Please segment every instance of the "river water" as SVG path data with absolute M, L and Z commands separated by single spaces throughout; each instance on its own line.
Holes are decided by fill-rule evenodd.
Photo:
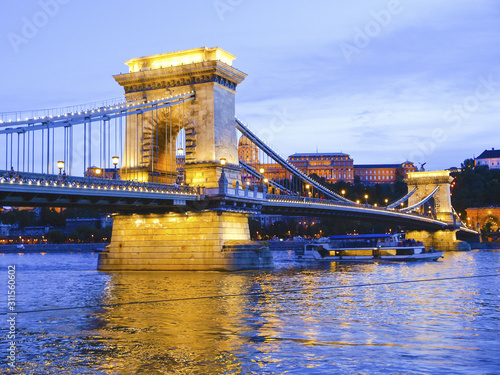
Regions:
M 211 272 L 132 272 L 104 273 L 96 271 L 97 254 L 87 253 L 59 254 L 0 254 L 2 330 L 0 366 L 3 373 L 46 374 L 500 374 L 500 250 L 449 252 L 439 262 L 304 265 L 293 261 L 293 252 L 275 252 L 275 269 L 271 271 L 254 271 L 229 273 Z M 9 265 L 16 265 L 16 371 L 10 371 L 8 356 L 7 290 Z

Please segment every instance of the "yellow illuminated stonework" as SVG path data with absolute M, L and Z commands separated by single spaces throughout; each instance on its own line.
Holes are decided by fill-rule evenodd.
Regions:
M 185 166 L 182 178 L 185 183 L 205 187 L 217 187 L 221 171 L 219 160 L 224 157 L 227 161 L 225 172 L 229 183 L 240 180 L 236 133 L 234 129 L 236 87 L 244 80 L 246 74 L 233 67 L 232 62 L 236 57 L 218 47 L 210 48 L 199 48 L 131 59 L 126 62 L 131 72 L 114 76 L 116 80 L 124 89 L 127 101 L 147 101 L 193 93 L 194 100 L 145 113 L 140 116 L 128 116 L 126 126 L 126 145 L 119 178 L 127 180 L 157 182 L 173 184 L 180 178 L 176 163 L 178 150 L 175 143 L 179 134 L 184 128 L 186 141 L 183 153 Z M 202 179 L 195 178 L 199 171 L 204 175 Z
M 408 173 L 407 179 L 405 180 L 408 185 L 408 191 L 412 191 L 413 189 L 418 188 L 408 201 L 408 205 L 412 206 L 418 203 L 424 199 L 438 186 L 439 190 L 433 196 L 437 220 L 444 221 L 450 224 L 455 224 L 452 203 L 451 205 L 450 185 L 453 180 L 449 171 L 426 171 L 424 172 L 414 172 Z
M 187 185 L 203 188 L 218 188 L 223 168 L 219 160 L 226 160 L 224 175 L 230 184 L 239 182 L 241 174 L 238 157 L 235 124 L 235 101 L 236 87 L 245 79 L 246 74 L 233 67 L 232 62 L 236 57 L 221 49 L 216 48 L 200 48 L 131 59 L 126 62 L 130 69 L 129 73 L 113 76 L 123 88 L 128 102 L 157 100 L 164 97 L 189 96 L 189 101 L 134 116 L 127 116 L 125 136 L 126 142 L 120 177 L 126 180 L 157 182 L 174 184 L 178 179 L 178 156 L 182 156 L 184 167 L 184 180 Z M 98 269 L 105 271 L 128 270 L 218 270 L 227 271 L 254 268 L 266 268 L 273 265 L 272 253 L 261 244 L 250 241 L 248 215 L 244 213 L 222 211 L 192 212 L 187 206 L 184 213 L 173 212 L 161 214 L 115 215 L 111 243 L 99 256 Z M 185 146 L 180 154 L 176 144 L 177 137 L 183 128 L 185 132 Z
M 453 180 L 449 171 L 425 171 L 423 172 L 414 172 L 408 173 L 408 178 L 405 180 L 408 185 L 409 192 L 416 188 L 415 193 L 409 198 L 408 205 L 412 206 L 418 203 L 424 199 L 437 187 L 439 188 L 433 197 L 434 201 L 434 207 L 437 220 L 446 222 L 452 227 L 457 225 L 453 212 L 453 208 L 451 202 L 450 185 Z M 407 233 L 406 238 L 423 242 L 427 248 L 432 247 L 440 251 L 460 250 L 458 251 L 470 250 L 470 245 L 463 241 L 456 240 L 456 229 L 442 230 L 436 232 L 418 231 L 411 231 Z
M 199 48 L 186 50 L 155 55 L 131 59 L 125 63 L 129 68 L 129 73 L 145 70 L 154 69 L 158 69 L 177 66 L 198 63 L 208 61 L 220 61 L 232 67 L 232 61 L 237 57 L 218 47 L 209 48 L 205 47 Z
M 266 268 L 273 265 L 273 257 L 271 252 L 260 244 L 250 241 L 248 219 L 248 215 L 240 213 L 208 211 L 210 212 L 198 212 L 139 215 L 115 215 L 111 243 L 99 256 L 98 269 L 104 271 L 129 270 L 212 270 L 227 271 L 256 268 Z

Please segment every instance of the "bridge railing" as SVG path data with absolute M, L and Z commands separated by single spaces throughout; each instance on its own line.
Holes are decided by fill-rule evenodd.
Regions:
M 286 202 L 293 203 L 299 203 L 322 204 L 331 204 L 341 206 L 364 206 L 351 202 L 342 202 L 335 200 L 306 197 L 295 195 L 285 195 L 267 194 L 267 199 L 269 200 Z
M 92 102 L 70 106 L 56 108 L 52 108 L 29 110 L 6 112 L 0 112 L 0 121 L 6 123 L 10 121 L 14 122 L 24 120 L 28 118 L 31 119 L 47 117 L 51 117 L 63 116 L 68 113 L 76 113 L 105 107 L 121 105 L 126 103 L 123 97 L 115 98 L 96 102 Z
M 71 176 L 34 173 L 19 172 L 0 170 L 0 183 L 36 185 L 37 186 L 57 186 L 73 188 L 82 188 L 129 191 L 155 193 L 181 194 L 184 195 L 195 195 L 200 194 L 200 191 L 194 187 L 183 185 L 171 185 L 156 183 L 148 183 L 124 180 L 89 177 L 77 177 Z
M 237 182 L 234 187 L 230 184 L 227 183 L 227 180 L 219 180 L 219 186 L 215 188 L 204 188 L 202 192 L 206 195 L 222 195 L 230 197 L 237 197 L 254 199 L 261 200 L 266 200 L 266 194 L 265 189 L 261 189 L 264 191 L 258 191 L 258 186 L 256 185 L 251 188 L 249 185 L 244 185 L 243 189 Z
M 385 211 L 395 212 L 399 212 L 403 214 L 408 215 L 428 218 L 428 216 L 424 215 L 414 212 L 402 212 L 399 210 L 393 208 L 379 207 L 366 204 L 360 204 L 352 202 L 340 202 L 335 200 L 315 198 L 297 196 L 281 195 L 267 194 L 266 196 L 267 200 L 276 202 L 297 203 L 316 204 L 332 206 L 343 207 L 351 207 L 368 208 L 372 210 Z

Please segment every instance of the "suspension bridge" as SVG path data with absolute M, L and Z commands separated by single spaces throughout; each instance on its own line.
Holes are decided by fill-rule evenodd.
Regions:
M 5 147 L 0 156 L 0 197 L 0 204 L 4 206 L 50 206 L 73 207 L 97 206 L 115 211 L 112 241 L 100 258 L 99 270 L 183 270 L 234 269 L 268 267 L 272 262 L 272 256 L 249 238 L 248 216 L 257 213 L 290 216 L 331 216 L 350 219 L 393 223 L 405 228 L 411 237 L 424 241 L 426 245 L 449 250 L 464 246 L 455 238 L 458 231 L 475 233 L 462 224 L 451 205 L 450 186 L 452 179 L 446 171 L 410 173 L 407 180 L 410 193 L 385 207 L 356 203 L 322 185 L 299 170 L 235 116 L 235 89 L 247 75 L 232 66 L 234 56 L 219 48 L 201 48 L 132 59 L 127 62 L 129 73 L 113 76 L 125 90 L 125 98 L 67 108 L 0 114 L 0 143 Z M 238 138 L 247 141 L 247 155 L 238 155 Z

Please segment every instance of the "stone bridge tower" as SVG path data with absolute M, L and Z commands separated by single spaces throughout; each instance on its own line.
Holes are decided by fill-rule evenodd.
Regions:
M 450 187 L 453 180 L 448 171 L 430 171 L 426 172 L 413 172 L 409 173 L 406 182 L 408 186 L 408 191 L 411 191 L 417 188 L 414 194 L 409 198 L 408 207 L 418 203 L 427 197 L 435 188 L 439 186 L 439 188 L 433 197 L 434 201 L 434 206 L 437 220 L 443 221 L 451 225 L 455 225 L 453 210 L 451 202 Z
M 124 88 L 127 101 L 160 99 L 165 96 L 176 96 L 193 90 L 196 96 L 195 100 L 174 106 L 167 110 L 163 109 L 159 116 L 152 111 L 145 113 L 143 118 L 131 116 L 127 117 L 126 137 L 127 141 L 121 174 L 121 179 L 144 181 L 154 181 L 149 171 L 155 170 L 160 182 L 169 183 L 175 182 L 176 170 L 175 159 L 176 153 L 175 140 L 181 129 L 185 129 L 186 135 L 185 165 L 186 183 L 192 186 L 216 187 L 221 172 L 220 159 L 226 159 L 225 174 L 229 182 L 238 181 L 240 177 L 235 126 L 235 100 L 236 88 L 247 75 L 231 66 L 235 56 L 217 47 L 213 48 L 200 48 L 131 59 L 125 63 L 129 68 L 129 73 L 114 76 L 115 80 Z M 154 143 L 158 152 L 151 152 Z M 159 141 L 158 145 L 153 141 L 156 137 Z
M 127 100 L 149 101 L 168 96 L 175 96 L 194 91 L 195 99 L 162 111 L 158 110 L 127 117 L 125 155 L 120 173 L 121 179 L 173 183 L 177 175 L 175 161 L 176 152 L 175 141 L 178 133 L 184 128 L 186 132 L 186 184 L 208 188 L 217 188 L 222 169 L 220 159 L 225 158 L 224 173 L 229 183 L 241 180 L 241 174 L 239 166 L 235 122 L 235 89 L 247 75 L 231 66 L 235 56 L 219 48 L 199 48 L 189 50 L 132 59 L 126 62 L 130 69 L 130 73 L 113 76 L 124 89 Z M 273 263 L 272 253 L 263 248 L 261 244 L 250 241 L 248 213 L 226 210 L 191 210 L 186 208 L 185 212 L 119 214 L 114 216 L 113 232 L 110 245 L 99 256 L 98 269 L 105 271 L 128 270 L 230 270 L 271 267 Z
M 456 239 L 457 228 L 461 223 L 456 221 L 451 201 L 450 187 L 453 180 L 448 171 L 430 171 L 426 172 L 413 172 L 408 174 L 407 182 L 409 191 L 418 188 L 408 201 L 408 207 L 420 202 L 432 193 L 435 188 L 440 187 L 433 196 L 434 202 L 434 208 L 437 220 L 442 221 L 448 224 L 448 229 L 433 232 L 421 231 L 411 231 L 407 233 L 407 238 L 412 238 L 419 241 L 422 241 L 427 248 L 432 247 L 440 251 L 453 250 L 470 250 L 470 244 Z

